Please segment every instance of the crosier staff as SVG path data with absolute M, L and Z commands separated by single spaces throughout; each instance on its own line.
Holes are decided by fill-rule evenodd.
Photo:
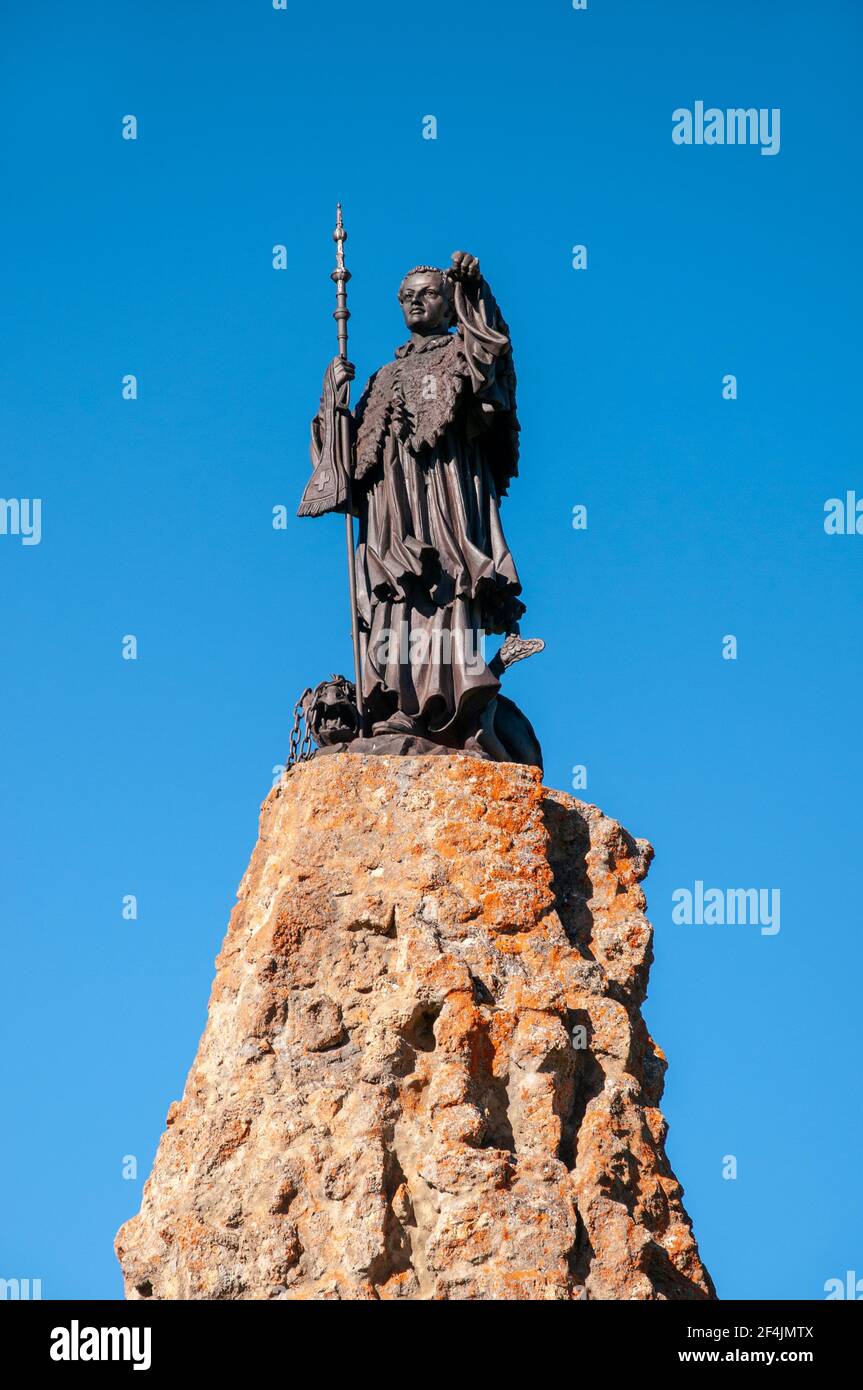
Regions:
M 354 659 L 356 701 L 361 735 L 367 731 L 362 688 L 362 667 L 357 599 L 351 479 L 351 448 L 349 410 L 350 381 L 346 381 L 344 407 L 340 412 L 341 450 L 347 485 L 345 520 L 352 639 Z M 336 245 L 336 266 L 330 276 L 336 285 L 336 308 L 333 315 L 337 322 L 338 356 L 347 362 L 347 322 L 350 316 L 347 306 L 347 283 L 352 275 L 345 265 L 344 246 L 347 236 L 343 223 L 341 204 L 337 203 L 337 224 L 333 234 Z

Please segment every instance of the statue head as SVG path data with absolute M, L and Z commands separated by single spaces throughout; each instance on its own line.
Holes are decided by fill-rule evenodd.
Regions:
M 406 325 L 412 332 L 423 336 L 444 333 L 449 329 L 453 321 L 452 284 L 447 273 L 436 267 L 423 265 L 416 267 L 407 273 L 401 283 L 398 295 Z

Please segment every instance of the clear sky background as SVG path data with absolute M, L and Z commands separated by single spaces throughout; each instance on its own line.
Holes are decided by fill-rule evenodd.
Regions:
M 41 545 L 2 535 L 2 1103 L 0 1276 L 42 1278 L 44 1298 L 122 1296 L 112 1236 L 137 1207 L 170 1101 L 180 1096 L 204 1023 L 214 961 L 301 689 L 351 665 L 341 520 L 293 518 L 308 471 L 308 425 L 334 345 L 331 227 L 341 197 L 349 233 L 351 355 L 364 379 L 405 337 L 394 293 L 407 267 L 475 252 L 512 328 L 520 386 L 523 470 L 504 505 L 504 523 L 525 587 L 525 630 L 549 646 L 506 679 L 542 737 L 549 785 L 570 789 L 573 764 L 588 766 L 587 797 L 657 847 L 646 889 L 657 940 L 646 1020 L 668 1057 L 669 1154 L 721 1297 L 823 1298 L 825 1280 L 863 1269 L 860 1181 L 861 537 L 824 534 L 824 501 L 863 488 L 860 442 L 860 7 L 854 0 L 594 1 L 581 13 L 568 0 L 337 4 L 249 0 L 8 4 L 2 17 L 2 496 L 43 498 Z M 695 103 L 781 108 L 781 151 L 673 145 L 671 111 Z M 781 889 L 781 928 L 675 926 L 671 893 L 694 885 Z M 588 245 L 588 270 L 571 269 L 573 244 Z M 122 919 L 123 895 L 138 895 L 139 921 Z M 139 399 L 120 398 L 124 374 L 138 375 Z M 138 636 L 139 660 L 121 659 L 123 635 Z M 125 114 L 138 117 L 138 141 L 120 138 Z M 288 271 L 271 268 L 274 244 L 287 245 Z M 724 374 L 737 374 L 738 400 L 722 400 Z M 724 635 L 738 637 L 738 660 L 722 660 Z M 570 524 L 577 503 L 589 507 L 586 532 Z M 737 1156 L 738 1178 L 723 1179 L 723 1156 Z M 287 530 L 271 526 L 277 504 L 289 508 Z M 127 1154 L 138 1157 L 138 1180 L 122 1178 Z M 427 114 L 438 118 L 438 139 L 421 138 Z

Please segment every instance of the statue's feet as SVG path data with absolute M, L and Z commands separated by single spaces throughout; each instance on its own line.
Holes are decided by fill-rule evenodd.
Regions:
M 416 721 L 401 711 L 397 711 L 384 720 L 375 722 L 372 727 L 373 736 L 383 736 L 394 734 L 420 736 L 425 736 L 427 731 Z

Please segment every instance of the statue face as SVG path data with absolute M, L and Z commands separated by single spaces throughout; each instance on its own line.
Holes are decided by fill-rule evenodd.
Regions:
M 449 294 L 441 283 L 441 277 L 433 272 L 419 272 L 407 278 L 399 292 L 399 297 L 406 325 L 412 332 L 423 334 L 447 332 L 451 307 Z

